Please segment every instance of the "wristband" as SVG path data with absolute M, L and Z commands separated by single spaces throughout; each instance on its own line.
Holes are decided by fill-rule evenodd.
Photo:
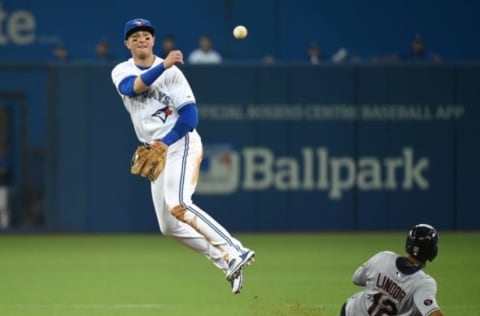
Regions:
M 144 73 L 140 75 L 140 77 L 142 81 L 145 85 L 150 86 L 163 72 L 165 70 L 163 62 L 162 63 L 152 68 Z

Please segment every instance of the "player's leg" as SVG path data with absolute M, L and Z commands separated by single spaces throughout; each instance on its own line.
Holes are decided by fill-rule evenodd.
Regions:
M 170 212 L 179 220 L 188 224 L 201 234 L 212 244 L 228 254 L 228 259 L 233 263 L 227 276 L 229 280 L 238 276 L 243 266 L 253 259 L 254 252 L 246 248 L 236 239 L 231 236 L 229 232 L 206 212 L 192 202 L 191 198 L 195 190 L 198 177 L 200 164 L 202 157 L 202 146 L 200 136 L 195 132 L 189 134 L 185 137 L 176 143 L 169 154 L 164 172 L 165 176 L 165 200 Z
M 211 240 L 212 244 L 222 247 L 230 246 L 233 250 L 233 255 L 245 252 L 249 250 L 243 246 L 240 241 L 235 238 L 220 224 L 206 212 L 189 199 L 184 198 L 185 208 L 183 216 L 185 221 L 188 223 L 203 235 L 209 237 L 214 237 L 215 239 Z
M 243 266 L 251 262 L 255 254 L 252 250 L 246 248 L 236 239 L 231 236 L 225 228 L 224 228 L 209 215 L 193 203 L 185 203 L 185 208 L 181 209 L 184 211 L 182 218 L 207 239 L 209 240 L 212 245 L 228 252 L 228 256 L 229 270 L 226 274 L 227 280 L 232 281 L 237 278 L 242 278 L 241 273 Z
M 163 180 L 164 180 L 162 173 L 156 181 L 152 183 L 151 187 L 153 202 L 157 218 L 162 234 L 172 238 L 197 252 L 206 256 L 210 260 L 219 268 L 225 272 L 229 269 L 225 258 L 225 254 L 220 249 L 215 247 L 206 240 L 205 237 L 200 234 L 189 225 L 179 221 L 169 212 L 164 202 Z

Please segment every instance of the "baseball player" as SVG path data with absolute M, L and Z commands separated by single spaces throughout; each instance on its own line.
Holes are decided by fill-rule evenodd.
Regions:
M 405 316 L 409 315 L 440 316 L 444 315 L 437 304 L 436 297 L 437 286 L 435 280 L 423 271 L 427 261 L 432 261 L 438 255 L 438 233 L 432 226 L 425 224 L 418 224 L 411 229 L 406 239 L 406 248 L 407 256 L 401 256 L 389 251 L 382 251 L 372 257 L 355 271 L 352 279 L 354 284 L 366 287 L 363 291 L 357 293 L 348 299 L 342 307 L 340 316 L 388 316 L 392 315 Z
M 151 182 L 151 190 L 154 207 L 162 234 L 169 236 L 210 259 L 217 267 L 223 270 L 234 294 L 239 293 L 243 285 L 242 269 L 254 259 L 255 252 L 245 247 L 207 213 L 191 201 L 196 187 L 202 155 L 202 141 L 196 129 L 198 118 L 196 100 L 189 84 L 181 70 L 174 63 L 184 63 L 182 52 L 174 49 L 163 59 L 152 53 L 155 42 L 155 29 L 149 20 L 138 18 L 126 22 L 124 29 L 124 43 L 131 53 L 131 58 L 115 66 L 111 74 L 112 80 L 131 118 L 136 135 L 139 141 L 150 146 L 167 148 L 165 166 L 159 176 Z

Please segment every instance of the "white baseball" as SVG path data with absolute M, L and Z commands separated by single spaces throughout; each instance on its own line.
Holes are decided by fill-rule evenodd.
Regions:
M 233 31 L 233 34 L 236 39 L 243 39 L 247 37 L 248 31 L 246 27 L 242 25 L 239 25 L 235 27 Z

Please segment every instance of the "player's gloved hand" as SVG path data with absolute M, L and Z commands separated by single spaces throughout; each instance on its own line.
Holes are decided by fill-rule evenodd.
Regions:
M 168 147 L 167 145 L 160 141 L 157 141 L 151 145 L 142 145 L 138 146 L 133 155 L 131 161 L 131 173 L 135 175 L 139 175 L 143 177 L 147 178 L 151 181 L 155 181 L 163 170 L 165 166 Z

